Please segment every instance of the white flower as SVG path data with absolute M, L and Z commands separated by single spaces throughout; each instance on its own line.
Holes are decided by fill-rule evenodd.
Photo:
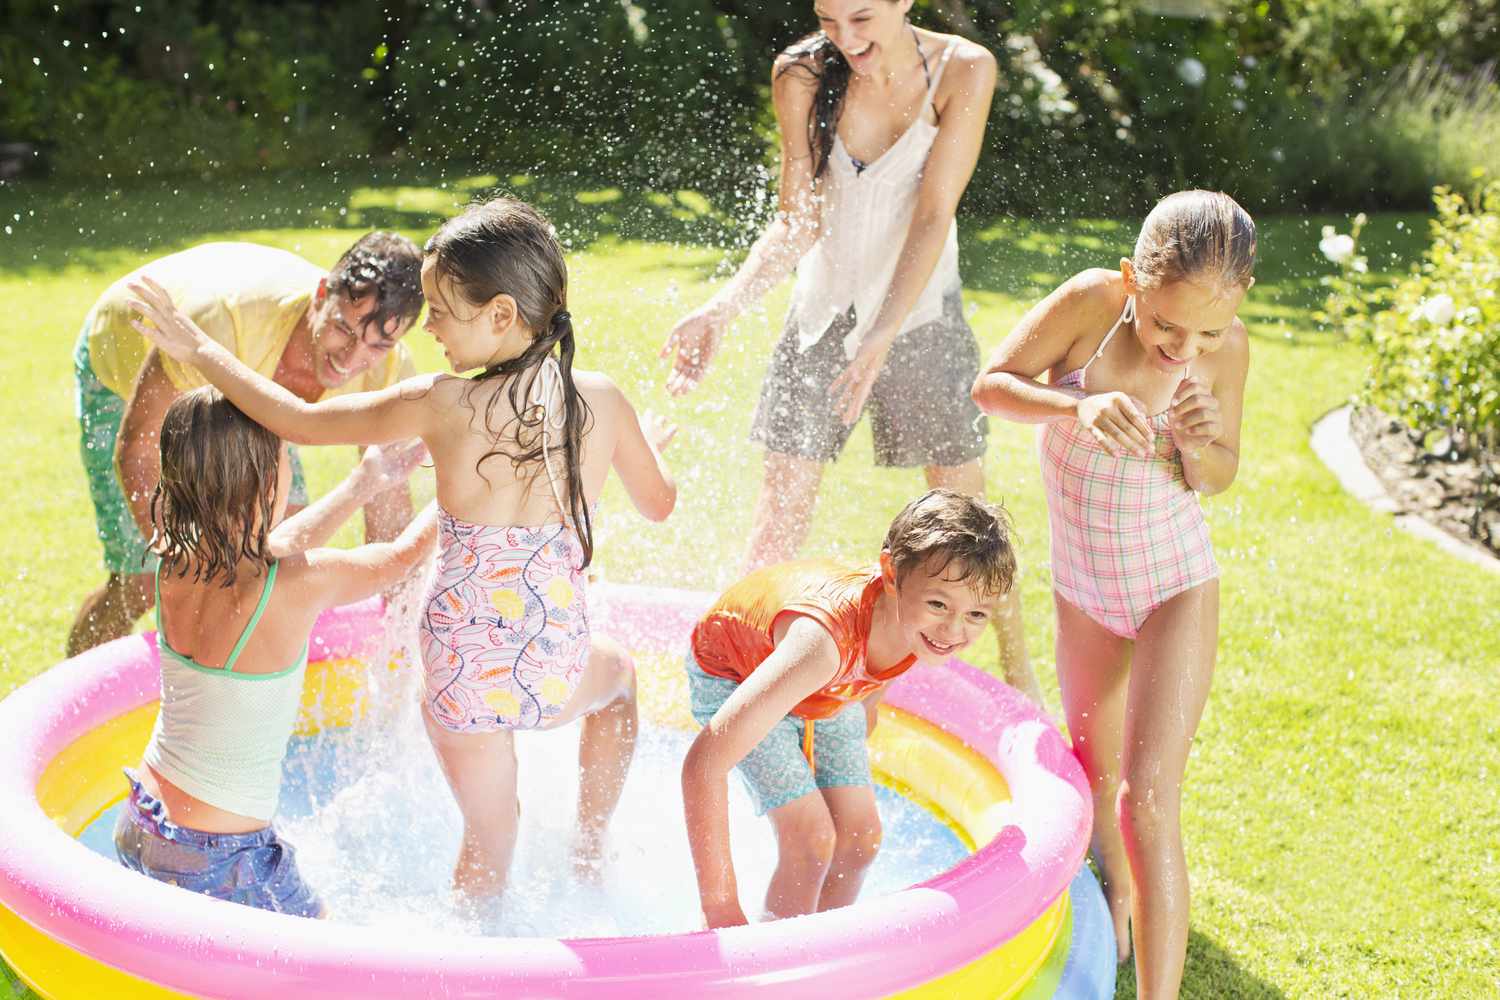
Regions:
M 1236 73 L 1230 77 L 1231 84 L 1235 89 L 1244 90 L 1247 85 L 1247 80 L 1243 75 Z
M 1177 67 L 1177 73 L 1184 82 L 1193 87 L 1198 87 L 1206 80 L 1207 72 L 1203 63 L 1195 58 L 1187 57 L 1180 62 Z
M 1349 261 L 1353 256 L 1355 249 L 1355 244 L 1353 238 L 1347 234 L 1325 233 L 1324 237 L 1320 240 L 1319 247 L 1324 256 L 1333 263 L 1341 265 Z
M 1450 295 L 1444 293 L 1422 301 L 1417 310 L 1419 316 L 1426 321 L 1436 326 L 1445 326 L 1452 321 L 1456 313 L 1456 309 L 1454 301 Z

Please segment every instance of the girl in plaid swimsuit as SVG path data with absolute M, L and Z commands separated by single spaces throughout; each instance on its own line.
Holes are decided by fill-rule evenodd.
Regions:
M 1147 217 L 1132 254 L 1114 270 L 1090 269 L 1072 278 L 1029 312 L 1007 338 L 975 385 L 974 397 L 986 412 L 1041 426 L 1040 449 L 1049 510 L 1057 627 L 1056 660 L 1068 728 L 1093 790 L 1095 806 L 1093 849 L 1110 904 L 1121 962 L 1135 952 L 1138 989 L 1142 996 L 1177 996 L 1188 934 L 1188 882 L 1178 814 L 1188 751 L 1208 694 L 1217 646 L 1219 575 L 1197 495 L 1225 490 L 1237 473 L 1240 419 L 1248 357 L 1248 335 L 1235 314 L 1252 281 L 1256 233 L 1250 217 L 1227 195 L 1192 190 L 1167 197 Z

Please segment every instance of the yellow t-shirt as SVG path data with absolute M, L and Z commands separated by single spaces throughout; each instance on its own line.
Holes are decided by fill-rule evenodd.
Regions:
M 254 244 L 221 242 L 204 244 L 155 260 L 110 286 L 93 308 L 89 336 L 89 358 L 96 377 L 108 390 L 128 400 L 151 346 L 148 340 L 132 327 L 127 282 L 144 273 L 158 282 L 205 333 L 263 376 L 272 378 L 287 343 L 326 272 L 291 252 Z M 381 362 L 338 388 L 327 390 L 325 396 L 383 388 L 417 372 L 405 345 L 397 344 Z M 183 392 L 207 383 L 196 370 L 162 356 L 163 369 L 173 385 Z

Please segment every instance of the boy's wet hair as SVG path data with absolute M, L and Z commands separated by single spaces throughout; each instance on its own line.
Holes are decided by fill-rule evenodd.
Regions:
M 160 558 L 162 571 L 207 582 L 215 579 L 226 587 L 235 583 L 237 567 L 243 558 L 269 566 L 272 560 L 269 544 L 283 443 L 279 437 L 244 414 L 213 387 L 207 385 L 184 394 L 168 407 L 160 433 L 161 477 L 151 499 L 152 519 L 158 526 L 150 544 Z
M 399 318 L 401 333 L 414 324 L 424 304 L 420 278 L 422 255 L 415 243 L 406 237 L 390 232 L 374 231 L 363 236 L 344 253 L 328 274 L 327 287 L 351 303 L 374 294 L 375 306 L 363 324 L 383 333 L 392 318 Z
M 1143 223 L 1132 258 L 1137 284 L 1149 290 L 1186 279 L 1215 288 L 1248 287 L 1253 276 L 1257 247 L 1256 227 L 1250 216 L 1227 194 L 1200 189 L 1174 193 L 1160 200 Z
M 983 594 L 997 596 L 1007 593 L 1014 584 L 1017 566 L 1011 541 L 1011 520 L 1002 508 L 951 489 L 934 489 L 909 503 L 892 522 L 882 548 L 889 552 L 898 586 L 916 567 L 924 567 L 928 573 L 967 583 Z M 947 576 L 948 567 L 955 567 L 960 575 L 955 578 Z

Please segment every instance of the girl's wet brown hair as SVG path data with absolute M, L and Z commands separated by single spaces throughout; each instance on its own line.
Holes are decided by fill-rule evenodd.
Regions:
M 1132 260 L 1137 284 L 1148 290 L 1185 280 L 1216 288 L 1248 287 L 1253 277 L 1257 246 L 1256 227 L 1250 216 L 1227 194 L 1202 190 L 1179 191 L 1162 199 L 1147 216 L 1136 242 Z
M 1017 563 L 1011 539 L 1012 526 L 1004 509 L 950 489 L 936 488 L 909 503 L 892 522 L 882 547 L 890 555 L 898 587 L 916 567 L 924 567 L 930 575 L 944 575 L 951 565 L 958 571 L 957 581 L 969 583 L 982 594 L 996 596 L 1007 594 L 1015 582 Z
M 512 297 L 525 324 L 535 336 L 521 355 L 485 369 L 471 380 L 476 384 L 497 378 L 507 380 L 506 393 L 515 417 L 496 427 L 492 418 L 500 392 L 492 393 L 484 408 L 485 429 L 492 438 L 492 448 L 475 463 L 478 474 L 486 460 L 502 455 L 510 460 L 517 475 L 529 481 L 546 474 L 542 433 L 545 414 L 525 403 L 526 393 L 542 362 L 555 352 L 563 384 L 564 431 L 561 446 L 566 472 L 565 495 L 568 515 L 582 542 L 585 567 L 591 562 L 593 548 L 592 527 L 580 471 L 582 438 L 593 417 L 574 383 L 572 371 L 576 348 L 574 328 L 567 307 L 567 274 L 562 248 L 550 223 L 534 207 L 512 198 L 498 198 L 470 207 L 444 224 L 423 248 L 425 256 L 435 259 L 437 271 L 471 306 L 480 307 L 502 293 Z M 512 426 L 515 440 L 501 445 Z
M 241 559 L 267 566 L 272 562 L 269 545 L 280 466 L 282 439 L 246 416 L 213 387 L 205 386 L 188 392 L 173 402 L 167 410 L 160 433 L 161 477 L 151 499 L 151 515 L 157 528 L 150 545 L 160 558 L 162 571 L 204 582 L 215 581 L 226 587 L 234 584 Z

